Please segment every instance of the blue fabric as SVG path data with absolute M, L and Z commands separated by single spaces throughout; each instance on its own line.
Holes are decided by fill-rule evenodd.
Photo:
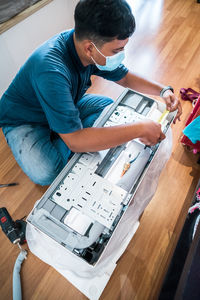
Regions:
M 73 40 L 73 34 L 74 30 L 69 30 L 61 33 L 51 38 L 37 49 L 33 53 L 20 70 L 3 96 L 0 102 L 0 127 L 9 126 L 29 125 L 40 126 L 47 126 L 56 133 L 70 133 L 80 129 L 83 127 L 80 116 L 80 112 L 77 103 L 82 98 L 86 91 L 91 86 L 90 75 L 96 75 L 112 81 L 117 81 L 124 77 L 128 71 L 122 64 L 114 71 L 100 71 L 95 65 L 83 66 L 77 54 Z
M 199 141 L 200 141 L 200 116 L 199 116 L 193 120 L 183 131 L 184 135 L 188 137 L 191 141 L 194 144 Z
M 30 179 L 37 184 L 44 185 L 50 185 L 66 164 L 71 154 L 70 150 L 59 136 L 59 135 L 54 132 L 47 126 L 26 124 L 28 125 L 12 126 L 7 126 L 3 127 L 3 132 L 17 162 Z M 84 128 L 92 126 L 94 122 L 99 116 L 105 107 L 111 104 L 113 100 L 107 97 L 97 95 L 85 94 L 77 103 L 77 107 L 80 113 L 80 118 Z

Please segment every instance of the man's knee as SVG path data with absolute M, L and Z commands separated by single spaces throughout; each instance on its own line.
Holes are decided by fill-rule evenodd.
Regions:
M 105 97 L 100 98 L 99 96 L 98 101 L 94 107 L 93 110 L 92 109 L 89 115 L 87 115 L 83 120 L 82 118 L 82 123 L 84 128 L 91 127 L 92 127 L 94 123 L 105 109 L 114 102 L 111 98 Z
M 114 102 L 113 99 L 112 99 L 108 97 L 102 97 L 102 98 L 99 102 L 99 107 L 101 110 L 102 111 L 108 106 L 112 104 Z
M 105 97 L 105 101 L 106 105 L 109 105 L 113 103 L 114 101 L 114 100 L 108 97 Z

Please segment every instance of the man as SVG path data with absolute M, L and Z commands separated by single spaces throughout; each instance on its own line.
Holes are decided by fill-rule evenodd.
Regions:
M 178 110 L 177 119 L 181 114 L 181 105 L 173 93 L 173 89 L 154 82 L 148 81 L 133 74 L 121 63 L 124 57 L 124 48 L 135 29 L 135 21 L 130 8 L 125 0 L 82 0 L 77 5 L 75 11 L 75 30 L 70 30 L 55 36 L 46 42 L 34 52 L 22 67 L 3 96 L 0 102 L 0 125 L 16 160 L 26 174 L 36 183 L 43 185 L 48 185 L 52 182 L 66 164 L 71 152 L 79 152 L 96 151 L 117 146 L 135 138 L 139 138 L 147 145 L 153 145 L 165 138 L 158 123 L 148 120 L 118 126 L 103 128 L 91 128 L 94 122 L 106 106 L 112 103 L 112 99 L 102 96 L 85 94 L 91 83 L 90 79 L 91 75 L 100 76 L 124 86 L 146 93 L 163 96 L 170 111 Z

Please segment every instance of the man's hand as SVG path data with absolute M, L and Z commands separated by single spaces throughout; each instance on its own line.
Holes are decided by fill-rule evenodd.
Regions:
M 165 139 L 165 134 L 162 132 L 160 124 L 151 120 L 144 120 L 137 123 L 140 125 L 141 131 L 140 137 L 140 141 L 146 145 L 151 146 L 156 144 L 164 139 Z
M 180 101 L 178 99 L 171 90 L 166 90 L 163 95 L 163 98 L 166 103 L 167 109 L 168 110 L 171 112 L 175 111 L 176 109 L 178 110 L 176 116 L 174 120 L 174 123 L 175 125 L 177 118 L 180 122 L 180 117 L 182 113 L 182 109 Z
M 130 71 L 119 81 L 116 82 L 124 87 L 128 87 L 129 88 L 145 94 L 155 95 L 156 96 L 160 95 L 160 91 L 164 86 L 154 81 L 151 81 L 144 78 Z M 180 122 L 180 117 L 182 113 L 182 109 L 180 101 L 178 99 L 171 90 L 166 90 L 163 95 L 163 99 L 165 100 L 167 106 L 167 110 L 171 112 L 175 111 L 176 109 L 178 110 L 175 119 L 174 118 L 174 123 L 176 123 L 177 118 Z
M 138 138 L 145 144 L 149 146 L 156 144 L 165 138 L 165 136 L 162 131 L 160 124 L 151 120 L 144 120 L 135 122 L 123 125 L 119 125 L 108 127 L 96 127 L 84 128 L 71 133 L 63 134 L 59 134 L 60 136 L 71 151 L 76 152 L 94 152 L 115 147 L 123 144 L 134 139 Z

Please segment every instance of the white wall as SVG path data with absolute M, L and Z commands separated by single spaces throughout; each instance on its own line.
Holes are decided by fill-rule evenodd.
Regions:
M 67 29 L 74 27 L 73 13 L 78 0 L 53 0 L 53 1 L 13 27 L 6 31 L 0 35 L 0 97 L 11 82 L 20 67 L 26 60 L 36 47 L 55 34 Z

